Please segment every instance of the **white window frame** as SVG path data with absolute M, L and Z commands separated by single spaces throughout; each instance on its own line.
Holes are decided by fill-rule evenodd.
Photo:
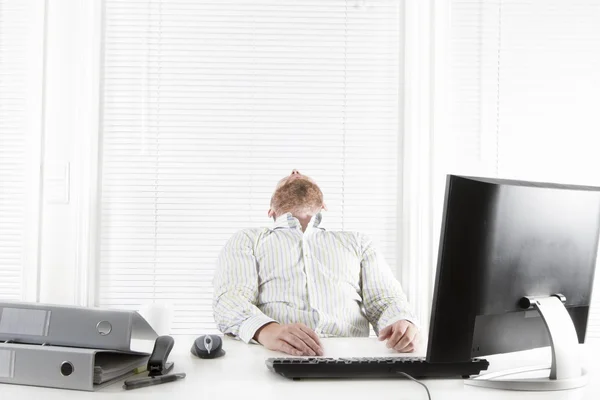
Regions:
M 42 192 L 39 219 L 39 241 L 35 252 L 38 258 L 38 267 L 35 278 L 38 284 L 35 301 L 47 303 L 88 306 L 94 304 L 89 288 L 93 287 L 95 227 L 96 215 L 95 208 L 98 201 L 97 174 L 99 147 L 99 125 L 101 54 L 101 1 L 56 0 L 45 0 L 44 91 L 43 144 L 40 154 L 43 160 L 40 185 Z M 68 199 L 66 203 L 58 204 L 52 200 L 53 168 L 67 165 L 67 181 Z M 78 69 L 78 80 L 61 72 L 68 62 Z M 74 37 L 75 46 L 64 42 L 65 36 Z M 74 233 L 68 236 L 59 237 L 64 230 Z M 64 32 L 74 26 L 78 28 L 76 32 Z M 76 112 L 71 108 L 73 104 L 77 105 Z M 56 114 L 60 114 L 62 119 L 56 120 Z M 58 213 L 61 218 L 51 218 Z M 51 245 L 59 243 L 60 249 Z
M 30 157 L 26 161 L 26 169 L 25 173 L 27 188 L 26 192 L 32 196 L 26 200 L 29 206 L 26 211 L 23 242 L 22 275 L 22 300 L 32 302 L 39 301 L 40 280 L 40 263 L 41 219 L 41 199 L 42 187 L 41 179 L 43 159 L 43 147 L 44 133 L 43 129 L 44 109 L 45 58 L 45 45 L 44 41 L 46 28 L 46 1 L 40 1 L 30 11 L 31 20 L 35 21 L 29 28 L 34 29 L 31 34 L 32 42 L 27 55 L 28 59 L 35 68 L 30 71 L 35 72 L 33 77 L 28 77 L 27 86 L 28 110 L 32 112 L 27 122 L 27 131 L 31 133 L 27 138 L 27 145 Z
M 400 266 L 399 277 L 410 301 L 414 306 L 423 332 L 428 332 L 436 269 L 439 232 L 441 220 L 442 204 L 435 199 L 440 188 L 435 187 L 435 138 L 445 126 L 445 99 L 447 38 L 449 29 L 449 0 L 406 1 L 405 3 L 404 25 L 405 45 L 403 50 L 404 66 L 404 89 L 402 149 L 400 161 L 402 194 L 399 203 L 400 220 L 399 231 Z
M 32 159 L 28 160 L 28 169 L 26 173 L 31 179 L 29 192 L 35 200 L 36 206 L 26 218 L 24 255 L 23 264 L 23 301 L 39 301 L 40 287 L 40 266 L 41 216 L 42 182 L 43 148 L 44 132 L 43 127 L 44 109 L 45 63 L 45 27 L 47 2 L 43 1 L 35 11 L 34 19 L 41 22 L 36 27 L 37 31 L 34 35 L 40 37 L 38 45 L 31 51 L 30 55 L 39 70 L 36 74 L 36 79 L 29 82 L 30 89 L 38 91 L 34 88 L 41 88 L 38 93 L 42 95 L 35 100 L 33 107 L 36 111 L 37 118 L 32 118 L 30 128 L 32 132 L 37 132 L 37 137 L 28 144 L 31 149 Z

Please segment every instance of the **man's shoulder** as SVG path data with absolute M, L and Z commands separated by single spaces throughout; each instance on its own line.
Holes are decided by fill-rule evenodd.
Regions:
M 269 229 L 265 227 L 255 227 L 251 228 L 245 228 L 237 231 L 233 236 L 234 237 L 241 237 L 245 236 L 251 239 L 254 239 L 263 235 L 267 232 L 269 231 Z
M 323 230 L 323 234 L 325 235 L 329 235 L 334 236 L 341 238 L 345 238 L 349 240 L 354 240 L 361 241 L 366 235 L 362 233 L 357 231 L 339 230 Z
M 347 247 L 352 247 L 355 251 L 360 252 L 367 237 L 366 235 L 362 233 L 357 231 L 339 230 L 324 230 L 322 234 Z
M 373 246 L 373 241 L 371 237 L 367 234 L 359 231 L 349 231 L 345 230 L 343 231 L 327 230 L 322 233 L 326 235 L 331 235 L 336 241 L 346 246 L 346 247 L 354 249 L 357 253 L 361 254 L 367 249 Z
M 240 230 L 239 230 L 229 237 L 223 249 L 227 252 L 227 249 L 243 247 L 250 248 L 255 248 L 257 244 L 264 235 L 268 230 L 264 228 L 245 228 Z

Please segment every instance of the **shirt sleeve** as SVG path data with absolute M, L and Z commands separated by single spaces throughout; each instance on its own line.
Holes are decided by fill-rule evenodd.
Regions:
M 214 318 L 219 330 L 226 334 L 232 334 L 247 343 L 251 342 L 257 330 L 266 324 L 275 321 L 260 311 L 256 305 L 258 296 L 258 266 L 254 255 L 252 238 L 244 230 L 234 235 L 223 248 L 218 258 L 213 284 L 214 290 L 213 306 Z
M 380 252 L 376 250 L 371 239 L 365 236 L 361 236 L 361 249 L 362 253 L 361 266 L 361 288 L 364 307 L 367 319 L 369 320 L 377 334 L 385 327 L 400 320 L 406 320 L 418 326 L 416 317 L 399 282 L 394 276 L 389 266 Z

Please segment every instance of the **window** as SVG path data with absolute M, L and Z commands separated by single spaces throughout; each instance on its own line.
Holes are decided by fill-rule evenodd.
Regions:
M 596 1 L 571 2 L 540 0 L 516 1 L 510 0 L 490 1 L 462 0 L 451 2 L 451 34 L 449 94 L 449 133 L 437 154 L 439 183 L 443 174 L 450 172 L 520 179 L 600 185 L 600 159 L 597 154 L 600 143 L 600 121 L 597 116 L 598 95 L 600 91 L 600 31 L 597 25 L 600 15 L 600 4 Z M 596 282 L 587 336 L 600 337 L 600 284 Z
M 43 41 L 43 2 L 32 0 L 0 0 L 0 300 L 36 300 L 37 236 L 39 208 L 39 185 L 40 163 L 42 77 Z
M 331 229 L 360 230 L 377 239 L 393 270 L 397 265 L 399 108 L 400 75 L 400 3 L 393 0 L 361 1 L 222 1 L 105 1 L 100 253 L 97 302 L 100 306 L 136 308 L 151 302 L 170 303 L 174 308 L 173 334 L 214 331 L 211 284 L 216 256 L 227 239 L 240 228 L 270 225 L 267 213 L 270 197 L 277 181 L 295 167 L 321 184 L 328 208 L 322 224 Z

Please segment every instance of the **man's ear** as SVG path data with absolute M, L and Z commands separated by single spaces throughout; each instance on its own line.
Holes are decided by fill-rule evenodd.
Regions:
M 270 208 L 268 211 L 268 217 L 273 218 L 275 217 L 275 212 Z
M 326 211 L 328 211 L 328 209 L 325 203 L 323 203 L 322 209 Z

